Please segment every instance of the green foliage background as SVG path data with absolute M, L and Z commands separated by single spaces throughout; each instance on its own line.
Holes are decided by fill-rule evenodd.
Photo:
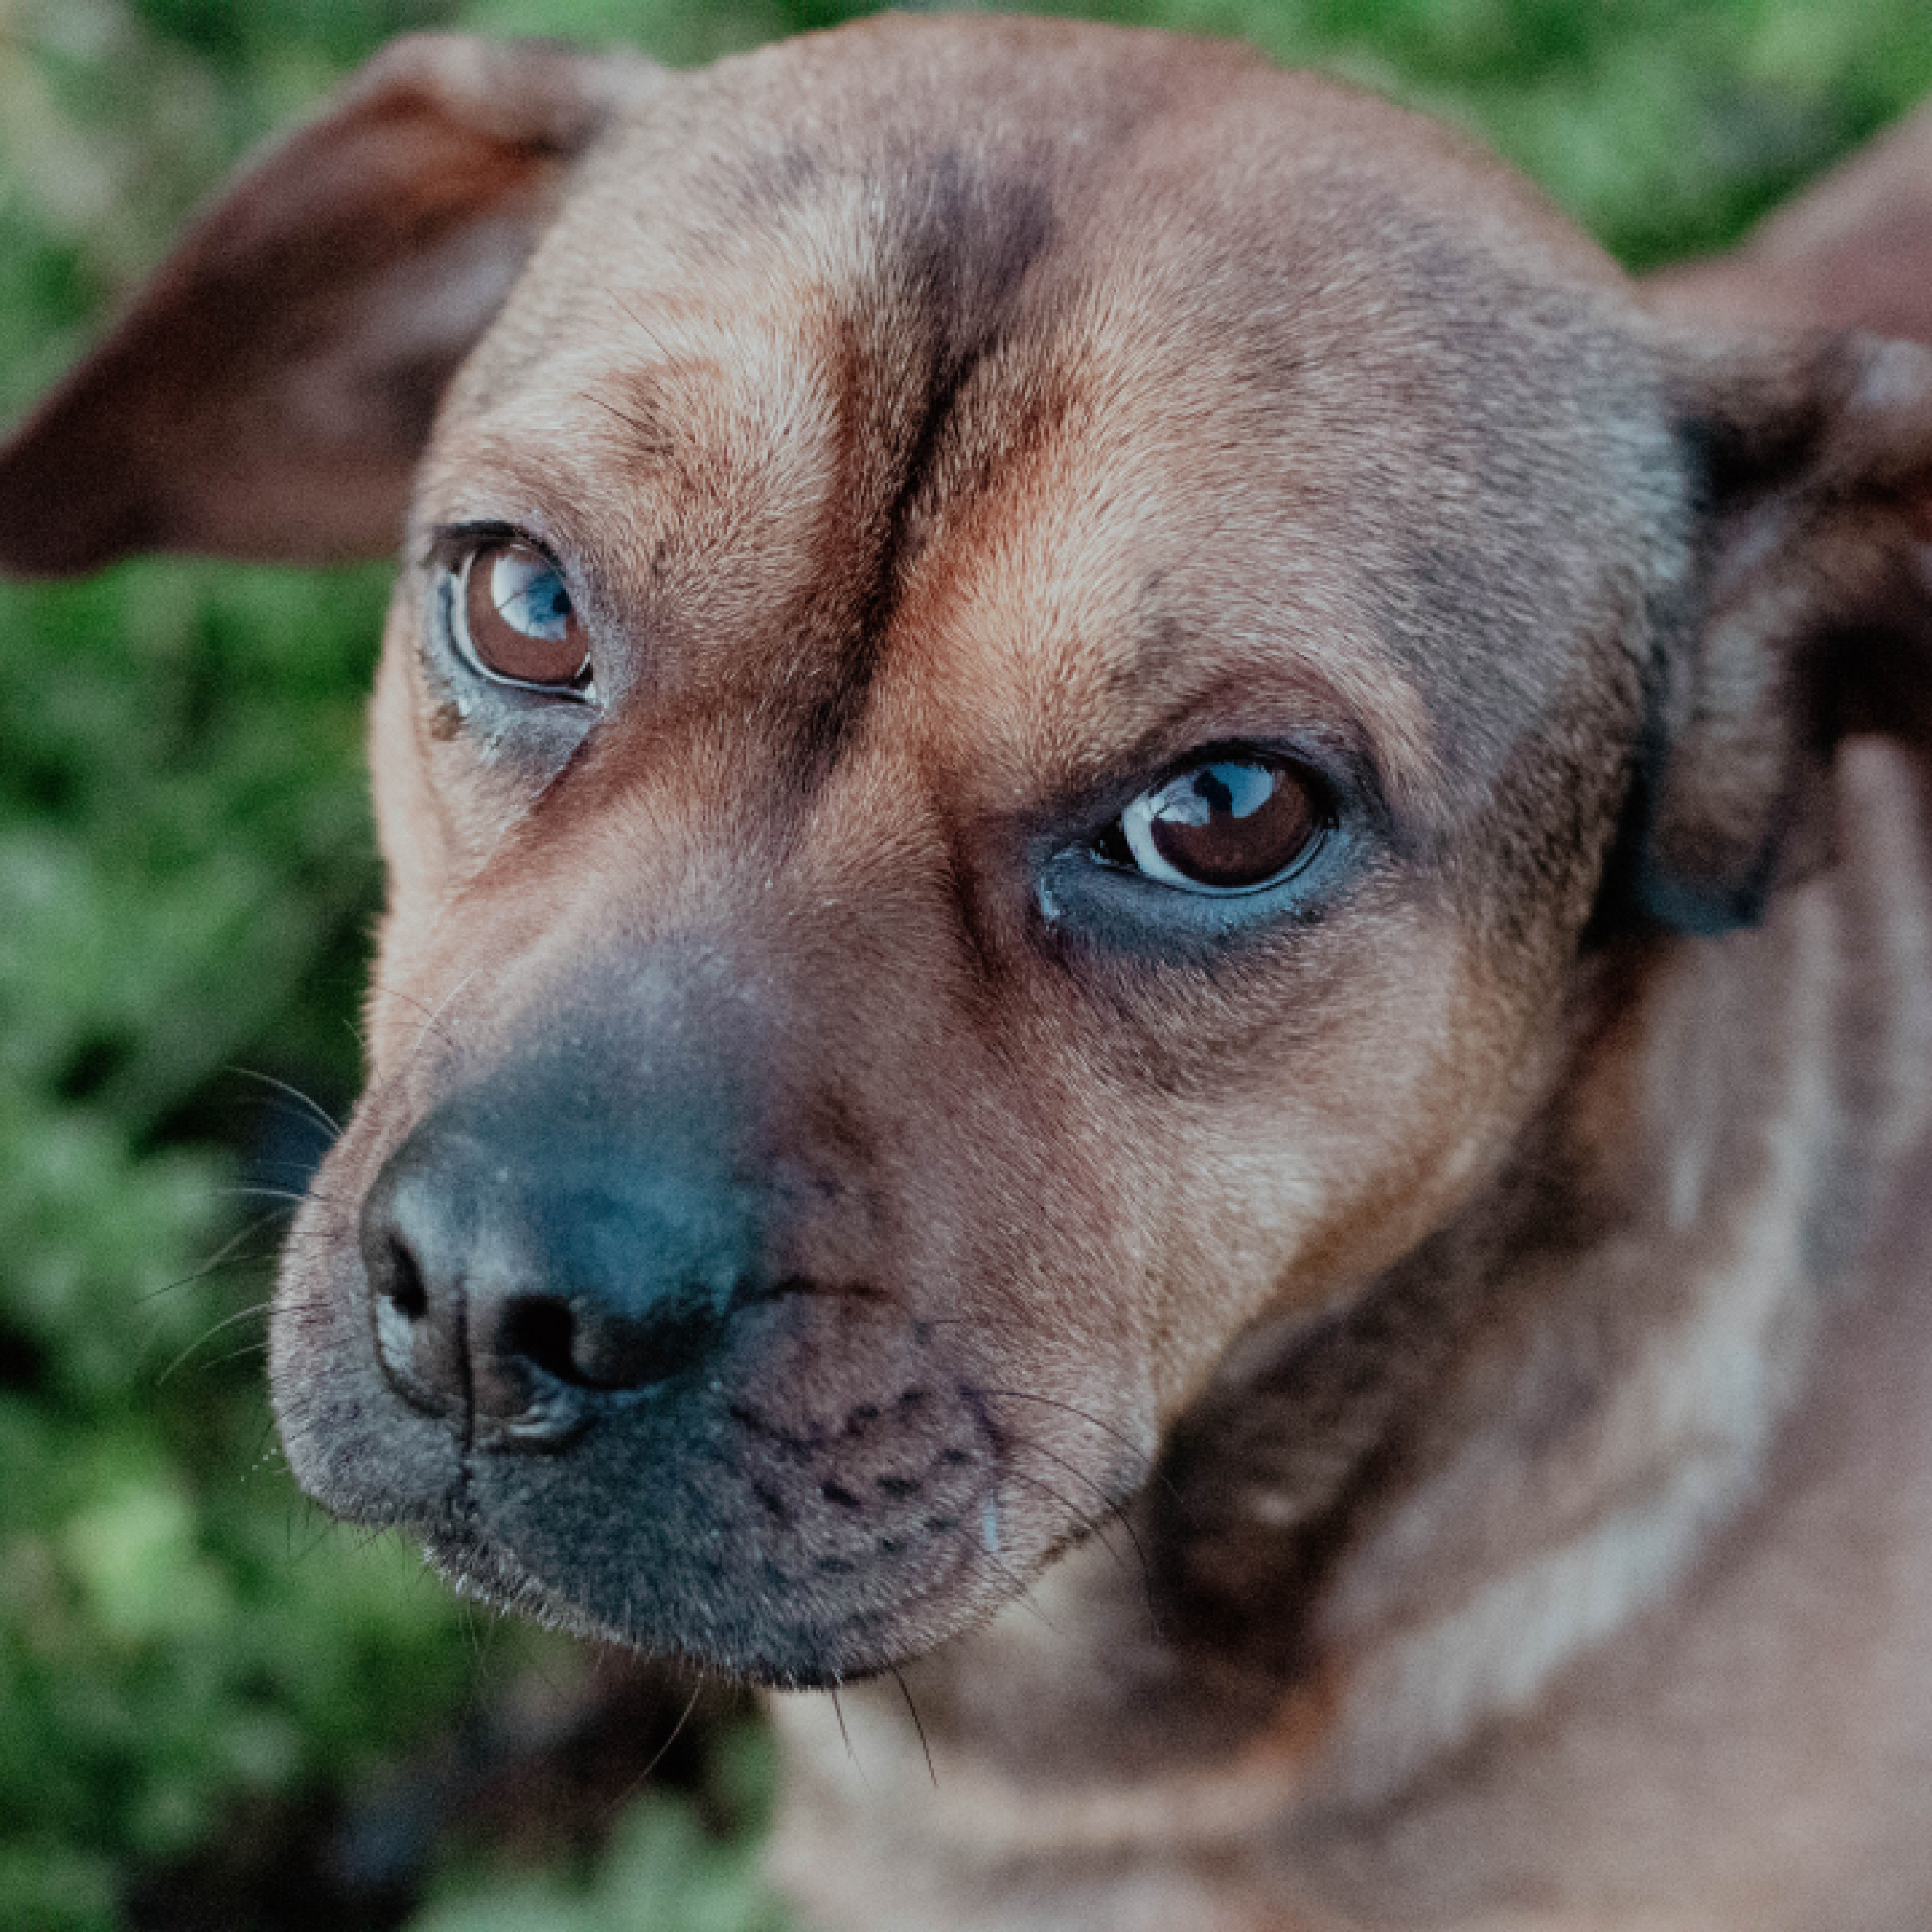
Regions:
M 236 1191 L 298 1178 L 318 1142 L 296 1103 L 228 1070 L 245 1065 L 344 1104 L 354 1091 L 356 994 L 377 885 L 359 764 L 360 713 L 385 586 L 382 570 L 313 575 L 158 562 L 70 588 L 0 586 L 0 1926 L 55 1930 L 139 1923 L 153 1874 L 206 1860 L 243 1818 L 280 1818 L 362 1787 L 516 1683 L 582 1670 L 568 1650 L 506 1630 L 482 1661 L 474 1628 L 404 1550 L 332 1532 L 295 1495 L 273 1451 L 260 1376 L 260 1315 L 277 1203 Z M 1080 11 L 1246 38 L 1286 59 L 1316 64 L 1466 123 L 1519 162 L 1634 266 L 1722 243 L 1790 188 L 1932 90 L 1932 6 L 1910 0 L 1142 0 Z M 70 362 L 238 154 L 316 100 L 388 34 L 428 25 L 630 41 L 680 64 L 866 10 L 808 0 L 0 0 L 0 418 L 11 418 Z M 500 1873 L 483 1845 L 446 1853 L 413 1920 L 422 1932 L 633 1926 L 728 1932 L 774 1923 L 739 1844 L 716 1843 L 676 1801 L 647 1794 L 594 1868 Z M 745 1743 L 726 1779 L 756 1784 L 755 1744 Z

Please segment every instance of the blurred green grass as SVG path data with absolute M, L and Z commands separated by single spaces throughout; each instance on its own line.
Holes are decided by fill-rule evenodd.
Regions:
M 246 1817 L 285 1822 L 306 1807 L 338 1805 L 526 1677 L 583 1668 L 554 1643 L 506 1630 L 480 1665 L 466 1616 L 402 1548 L 329 1532 L 295 1496 L 271 1446 L 257 1346 L 276 1202 L 235 1192 L 298 1178 L 316 1143 L 298 1108 L 226 1070 L 244 1064 L 344 1105 L 356 1083 L 356 997 L 378 889 L 360 766 L 360 715 L 385 590 L 382 570 L 311 574 L 145 562 L 68 589 L 0 585 L 0 1924 L 40 1931 L 198 1922 L 154 1906 L 155 1874 L 202 1869 Z M 1634 267 L 1721 244 L 1797 183 L 1932 90 L 1932 7 L 1908 0 L 1150 0 L 1073 11 L 1244 38 L 1282 59 L 1316 64 L 1463 123 L 1515 159 Z M 632 43 L 680 64 L 863 11 L 821 0 L 0 0 L 0 418 L 16 412 L 70 361 L 230 164 L 395 31 L 448 26 Z M 595 1861 L 505 1874 L 473 1843 L 432 1860 L 418 1932 L 633 1926 L 736 1932 L 775 1924 L 739 1841 L 720 1844 L 686 1801 L 647 1793 Z M 720 1757 L 731 1817 L 754 1813 L 755 1741 Z M 207 1268 L 238 1237 L 239 1264 Z

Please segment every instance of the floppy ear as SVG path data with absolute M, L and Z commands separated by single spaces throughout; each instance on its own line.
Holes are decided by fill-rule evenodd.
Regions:
M 1932 350 L 1853 334 L 1713 345 L 1678 340 L 1666 349 L 1667 388 L 1692 482 L 1694 560 L 1686 594 L 1666 634 L 1656 668 L 1650 754 L 1634 802 L 1634 860 L 1628 868 L 1640 904 L 1653 917 L 1679 928 L 1708 932 L 1757 919 L 1774 890 L 1826 856 L 1831 820 L 1826 784 L 1836 743 L 1854 730 L 1932 736 Z
M 397 41 L 356 76 L 327 111 L 243 173 L 201 217 L 106 338 L 0 448 L 0 568 L 66 575 L 152 548 L 309 563 L 391 550 L 400 534 L 411 473 L 445 382 L 496 313 L 555 207 L 569 166 L 616 107 L 655 86 L 658 72 L 640 59 L 578 56 L 553 45 L 423 35 Z
M 1647 909 L 1672 925 L 1707 930 L 1755 918 L 1776 884 L 1820 858 L 1830 818 L 1822 787 L 1836 740 L 1854 728 L 1932 737 L 1932 357 L 1906 343 L 1932 344 L 1932 106 L 1928 105 L 1773 214 L 1736 250 L 1653 274 L 1643 286 L 1648 306 L 1673 333 L 1665 351 L 1670 386 L 1696 499 L 1698 566 L 1678 638 L 1660 663 L 1650 773 L 1637 795 L 1635 883 Z
M 1794 201 L 1773 212 L 1736 250 L 1673 267 L 1651 277 L 1646 286 L 1654 305 L 1678 319 L 1728 328 L 1861 328 L 1876 334 L 1932 343 L 1932 104 L 1927 105 L 1838 166 Z

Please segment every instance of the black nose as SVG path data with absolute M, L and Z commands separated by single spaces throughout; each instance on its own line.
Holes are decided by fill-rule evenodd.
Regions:
M 364 1201 L 361 1233 L 379 1358 L 392 1384 L 413 1406 L 462 1422 L 486 1445 L 558 1448 L 613 1398 L 699 1372 L 711 1358 L 757 1258 L 757 1233 L 748 1197 L 704 1136 L 673 1127 L 640 1134 L 634 1123 L 582 1118 L 582 1091 L 550 1096 L 522 1088 L 461 1095 L 430 1114 L 390 1157 Z

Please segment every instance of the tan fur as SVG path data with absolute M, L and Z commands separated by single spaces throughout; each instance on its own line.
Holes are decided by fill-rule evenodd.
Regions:
M 272 1364 L 292 1463 L 340 1514 L 410 1528 L 461 1587 L 621 1641 L 650 1642 L 774 1684 L 790 1769 L 776 1869 L 811 1922 L 852 1932 L 1912 1931 L 1932 1919 L 1922 1768 L 1932 1745 L 1932 1342 L 1918 1290 L 1932 1080 L 1932 931 L 1924 802 L 1932 356 L 1802 325 L 1874 321 L 1932 340 L 1932 296 L 1834 307 L 1795 295 L 1932 206 L 1911 135 L 1743 254 L 1639 290 L 1508 172 L 1426 122 L 1215 45 L 1043 22 L 884 20 L 683 76 L 410 41 L 218 206 L 98 355 L 0 453 L 0 561 L 75 569 L 148 542 L 305 556 L 365 540 L 410 456 L 410 373 L 468 346 L 422 452 L 371 728 L 390 902 L 370 1006 L 370 1082 L 290 1242 Z M 677 1384 L 588 1382 L 589 1432 L 532 1453 L 480 1394 L 538 1359 L 473 1332 L 483 1310 L 575 1307 L 586 1230 L 644 1274 L 687 1236 L 664 1206 L 759 1218 L 704 1370 Z M 1124 892 L 1092 842 L 1135 794 L 1205 748 L 1288 742 L 1330 778 L 1336 824 L 1307 895 L 1224 916 Z M 562 560 L 595 646 L 596 704 L 504 695 L 438 645 L 439 560 L 466 526 L 519 531 Z M 452 1328 L 412 1328 L 461 1359 L 458 1425 L 407 1394 L 381 1270 L 427 1224 L 459 1253 Z M 238 276 L 269 276 L 280 304 L 236 370 L 189 369 L 166 346 Z M 303 248 L 324 161 L 328 234 L 383 204 L 416 209 L 337 286 Z M 322 459 L 290 430 L 318 370 L 358 371 Z

